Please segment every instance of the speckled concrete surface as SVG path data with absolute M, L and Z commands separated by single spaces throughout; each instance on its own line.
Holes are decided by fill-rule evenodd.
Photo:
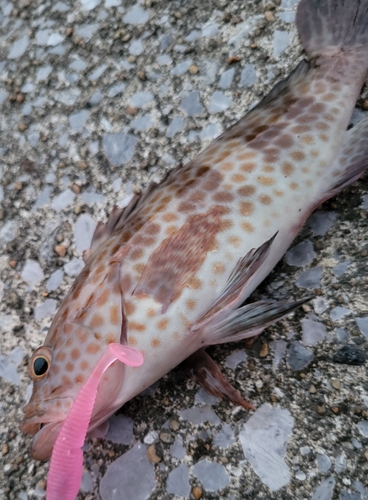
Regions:
M 296 0 L 172 2 L 109 0 L 54 1 L 0 0 L 0 273 L 0 372 L 1 498 L 25 500 L 43 497 L 48 464 L 34 462 L 29 453 L 30 439 L 18 430 L 22 409 L 31 391 L 26 359 L 41 344 L 53 314 L 81 266 L 81 254 L 97 220 L 104 220 L 112 207 L 178 163 L 187 161 L 243 114 L 298 63 L 302 55 L 293 22 Z M 111 424 L 110 434 L 103 440 L 90 440 L 86 445 L 83 489 L 78 498 L 166 499 L 177 498 L 228 499 L 368 499 L 368 381 L 366 365 L 354 366 L 334 363 L 333 356 L 344 344 L 356 346 L 361 357 L 368 351 L 368 282 L 367 277 L 368 175 L 327 204 L 303 228 L 296 242 L 302 245 L 291 250 L 257 291 L 255 297 L 299 298 L 312 293 L 317 297 L 293 316 L 268 329 L 249 350 L 242 343 L 209 349 L 233 384 L 258 407 L 255 420 L 245 411 L 206 395 L 178 369 L 166 376 L 157 386 L 127 404 Z M 120 478 L 116 496 L 108 488 Z M 358 120 L 364 114 L 360 108 L 353 116 Z

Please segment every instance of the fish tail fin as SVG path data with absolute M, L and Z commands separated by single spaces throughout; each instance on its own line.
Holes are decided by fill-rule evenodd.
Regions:
M 296 23 L 301 41 L 304 48 L 310 58 L 325 54 L 327 55 L 349 49 L 367 48 L 368 44 L 368 0 L 301 0 L 298 6 L 296 17 Z

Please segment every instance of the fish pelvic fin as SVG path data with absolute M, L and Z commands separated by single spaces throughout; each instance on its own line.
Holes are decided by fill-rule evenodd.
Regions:
M 219 367 L 211 357 L 206 353 L 204 349 L 200 349 L 188 358 L 182 363 L 182 366 L 189 375 L 210 394 L 228 400 L 235 405 L 240 406 L 248 410 L 255 410 L 254 406 L 243 398 L 238 390 L 234 388 L 221 371 Z
M 360 47 L 367 47 L 368 43 L 368 0 L 301 0 L 298 6 L 296 17 L 296 22 L 300 38 L 303 46 L 308 55 L 312 58 L 325 53 L 330 54 L 336 53 L 343 49 L 348 49 Z

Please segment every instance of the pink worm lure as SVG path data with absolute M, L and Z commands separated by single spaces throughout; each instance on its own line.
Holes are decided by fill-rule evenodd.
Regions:
M 143 362 L 143 357 L 141 353 L 133 348 L 112 342 L 108 347 L 106 351 L 97 364 L 86 382 L 81 389 L 65 420 L 57 437 L 52 453 L 47 483 L 46 500 L 74 500 L 78 493 L 81 481 L 83 468 L 83 453 L 81 449 L 84 443 L 96 398 L 98 386 L 103 374 L 114 361 L 118 360 L 130 366 L 140 366 Z

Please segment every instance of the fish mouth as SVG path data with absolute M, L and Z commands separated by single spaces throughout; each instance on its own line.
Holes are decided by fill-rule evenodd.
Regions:
M 58 434 L 72 404 L 72 398 L 63 398 L 63 402 L 66 406 L 66 410 L 58 409 L 48 401 L 41 403 L 30 403 L 24 408 L 25 416 L 20 426 L 20 431 L 34 436 L 31 445 L 31 454 L 34 459 L 39 460 L 48 460 L 51 456 L 53 447 Z

